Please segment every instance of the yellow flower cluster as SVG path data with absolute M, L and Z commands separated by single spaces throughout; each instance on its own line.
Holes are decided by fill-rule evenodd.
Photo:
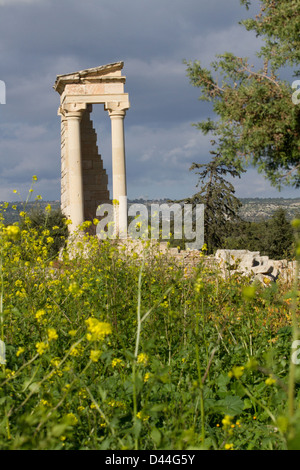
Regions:
M 147 365 L 148 361 L 148 355 L 144 353 L 140 353 L 137 358 L 137 362 L 140 364 L 145 365 Z
M 226 443 L 224 447 L 226 451 L 227 450 L 233 450 L 233 443 Z
M 106 322 L 102 322 L 97 319 L 93 317 L 88 318 L 86 321 L 88 332 L 86 336 L 89 341 L 97 341 L 102 340 L 108 335 L 112 333 L 112 329 L 110 324 Z
M 234 378 L 238 379 L 243 375 L 244 371 L 244 366 L 234 366 L 232 370 L 228 373 L 228 375 L 231 379 L 231 377 L 236 377 Z
M 122 360 L 118 358 L 115 358 L 113 359 L 111 364 L 113 368 L 117 367 L 118 366 L 123 366 L 124 364 Z
M 75 415 L 74 413 L 68 413 L 66 416 L 69 423 L 70 424 L 74 426 L 75 425 L 78 423 L 78 419 Z
M 148 372 L 144 375 L 144 379 L 143 379 L 145 383 L 149 380 L 150 376 L 150 373 Z
M 142 411 L 139 411 L 136 415 L 136 417 L 142 421 L 147 421 L 150 417 L 149 415 L 145 415 Z
M 11 226 L 6 227 L 5 233 L 8 238 L 12 240 L 17 240 L 20 236 L 20 228 L 16 225 L 9 225 Z
M 117 400 L 112 399 L 107 403 L 110 407 L 115 408 L 120 408 L 124 409 L 126 408 L 126 404 L 122 401 L 119 401 Z
M 101 355 L 101 351 L 99 350 L 91 350 L 90 354 L 90 358 L 92 362 L 98 362 L 99 359 Z
M 269 377 L 265 380 L 265 384 L 269 386 L 274 384 L 276 383 L 276 379 L 271 376 Z
M 44 342 L 40 342 L 36 343 L 36 348 L 39 355 L 45 354 L 43 353 L 49 348 L 49 344 Z
M 222 419 L 223 428 L 226 429 L 230 427 L 231 427 L 232 421 L 232 416 L 228 415 L 224 415 L 226 416 Z
M 48 340 L 49 342 L 53 340 L 56 340 L 58 337 L 58 335 L 55 329 L 53 328 L 49 328 L 48 331 Z
M 194 288 L 196 293 L 199 293 L 203 291 L 204 286 L 203 279 L 200 277 L 196 280 Z
M 72 346 L 70 351 L 70 355 L 74 357 L 79 357 L 83 355 L 84 350 L 83 346 L 79 344 L 80 345 L 74 346 L 74 345 Z

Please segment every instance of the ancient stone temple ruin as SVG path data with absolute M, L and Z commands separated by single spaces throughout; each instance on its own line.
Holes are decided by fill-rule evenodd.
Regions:
M 58 113 L 61 117 L 61 208 L 65 215 L 71 219 L 72 223 L 70 227 L 71 231 L 86 220 L 93 220 L 96 216 L 97 207 L 110 201 L 108 186 L 108 178 L 101 157 L 98 152 L 97 137 L 91 118 L 92 104 L 103 104 L 110 117 L 111 123 L 112 157 L 112 186 L 113 192 L 112 199 L 120 203 L 116 205 L 115 220 L 116 233 L 127 232 L 127 198 L 125 152 L 124 125 L 124 118 L 127 110 L 130 106 L 128 94 L 124 92 L 125 78 L 122 74 L 123 62 L 118 62 L 63 75 L 58 75 L 53 88 L 60 94 L 60 104 Z

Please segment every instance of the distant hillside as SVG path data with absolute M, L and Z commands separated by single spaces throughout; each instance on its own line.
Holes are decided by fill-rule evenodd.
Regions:
M 300 198 L 287 199 L 281 198 L 266 198 L 262 199 L 258 198 L 244 198 L 240 200 L 243 205 L 240 210 L 240 215 L 244 220 L 253 221 L 261 220 L 270 218 L 273 214 L 278 208 L 283 208 L 286 212 L 288 220 L 300 216 Z
M 240 211 L 240 216 L 245 220 L 252 221 L 256 221 L 270 218 L 276 210 L 281 207 L 285 210 L 289 219 L 296 217 L 300 217 L 300 198 L 287 199 L 281 198 L 241 198 L 240 200 L 242 204 Z M 54 210 L 60 207 L 60 201 L 56 200 L 57 201 L 37 201 L 29 202 L 24 210 L 23 203 L 17 202 L 11 202 L 6 210 L 4 214 L 5 219 L 5 223 L 10 224 L 19 220 L 18 212 L 25 210 L 28 212 L 34 207 L 40 206 L 43 210 L 49 203 Z M 168 199 L 159 199 L 153 200 L 134 199 L 128 201 L 129 204 L 138 203 L 145 204 L 149 207 L 153 203 L 163 204 L 168 202 Z M 16 209 L 12 208 L 16 205 Z
M 300 216 L 300 198 L 287 199 L 281 198 L 240 198 L 242 205 L 240 211 L 240 215 L 244 220 L 251 221 L 256 221 L 270 218 L 278 208 L 283 208 L 286 212 L 288 220 Z M 168 202 L 168 199 L 154 200 L 135 199 L 128 202 L 131 203 L 141 203 L 149 206 L 153 203 L 163 204 Z
M 53 209 L 56 209 L 60 207 L 60 201 L 34 201 L 26 203 L 28 204 L 24 208 L 24 204 L 19 202 L 13 202 L 9 203 L 9 206 L 5 209 L 3 213 L 4 217 L 4 222 L 7 224 L 11 224 L 19 220 L 19 213 L 22 211 L 26 211 L 28 214 L 33 208 L 38 207 L 42 208 L 44 210 L 46 206 L 50 204 Z M 3 207 L 4 202 L 0 202 L 1 206 Z M 2 209 L 1 213 L 4 210 Z

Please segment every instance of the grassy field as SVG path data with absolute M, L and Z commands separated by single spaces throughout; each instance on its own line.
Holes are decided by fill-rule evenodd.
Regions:
M 204 449 L 227 450 L 250 449 L 300 449 L 300 369 L 297 358 L 298 286 L 271 283 L 266 287 L 250 283 L 248 278 L 235 276 L 224 280 L 203 263 L 189 276 L 165 256 L 152 252 L 145 242 L 142 258 L 135 253 L 128 255 L 108 241 L 100 242 L 87 236 L 73 243 L 77 251 L 75 258 L 66 250 L 60 263 L 50 256 L 56 228 L 39 231 L 31 227 L 27 215 L 22 213 L 25 225 L 1 226 L 0 310 L 1 340 L 5 346 L 0 367 L 0 450 L 26 449 L 105 450 Z

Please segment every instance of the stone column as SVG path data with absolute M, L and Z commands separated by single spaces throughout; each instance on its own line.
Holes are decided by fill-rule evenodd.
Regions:
M 120 103 L 106 103 L 105 108 L 108 110 L 111 121 L 112 156 L 112 168 L 113 176 L 112 180 L 113 184 L 113 200 L 115 204 L 115 234 L 121 238 L 127 238 L 127 194 L 126 173 L 125 150 L 124 127 L 124 119 L 127 107 L 122 106 Z
M 73 223 L 69 226 L 72 233 L 78 226 L 84 222 L 84 200 L 82 174 L 81 151 L 80 124 L 83 111 L 86 109 L 86 104 L 75 104 L 66 104 L 61 107 L 60 110 L 67 122 L 67 151 L 69 179 L 69 216 L 72 222 Z

